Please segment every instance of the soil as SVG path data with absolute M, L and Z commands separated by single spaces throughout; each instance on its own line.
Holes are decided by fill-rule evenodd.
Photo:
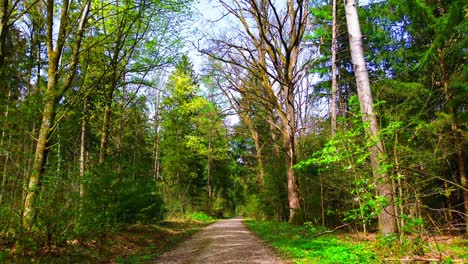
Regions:
M 241 218 L 232 218 L 234 219 L 221 220 L 216 223 L 209 226 L 197 233 L 190 239 L 182 243 L 173 250 L 162 255 L 151 263 L 158 264 L 227 264 L 249 264 L 253 263 L 262 264 L 282 264 L 287 263 L 279 258 L 276 254 L 249 231 L 243 223 Z

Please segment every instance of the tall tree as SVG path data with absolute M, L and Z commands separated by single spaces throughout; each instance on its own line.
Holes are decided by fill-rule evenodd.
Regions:
M 375 182 L 377 195 L 387 200 L 378 217 L 379 221 L 379 229 L 381 233 L 386 234 L 393 233 L 397 231 L 394 206 L 393 191 L 389 174 L 384 170 L 385 158 L 385 154 L 383 144 L 380 138 L 380 130 L 374 110 L 373 100 L 370 85 L 367 68 L 365 60 L 362 38 L 357 9 L 357 2 L 354 0 L 345 0 L 346 18 L 349 36 L 350 49 L 356 82 L 363 122 L 368 125 L 365 130 L 370 147 L 369 148 L 372 170 Z
M 70 33 L 69 24 L 72 18 L 70 3 L 68 0 L 63 1 L 61 7 L 61 11 L 58 28 L 58 36 L 55 42 L 53 35 L 55 19 L 55 10 L 56 6 L 54 0 L 48 0 L 46 6 L 46 12 L 47 16 L 46 21 L 47 27 L 46 42 L 49 62 L 47 88 L 44 93 L 44 105 L 42 117 L 42 121 L 38 136 L 35 153 L 33 167 L 29 177 L 29 181 L 23 208 L 22 221 L 23 228 L 29 230 L 33 224 L 36 198 L 39 191 L 41 178 L 44 171 L 44 167 L 47 157 L 47 149 L 50 135 L 55 125 L 56 107 L 63 95 L 71 86 L 75 75 L 81 48 L 81 43 L 89 11 L 90 1 L 85 1 L 80 11 L 78 29 L 74 34 L 75 40 L 69 60 L 69 65 L 68 72 L 61 86 L 59 81 L 61 76 L 59 70 L 64 62 L 63 55 L 64 49 L 69 40 L 66 38 Z
M 337 35 L 338 31 L 337 12 L 338 14 L 337 7 L 337 0 L 332 0 L 332 32 L 331 55 L 331 73 L 332 77 L 331 96 L 331 103 L 330 107 L 331 119 L 331 134 L 333 137 L 336 133 L 337 127 L 337 103 L 336 105 L 338 87 L 337 86 L 336 58 L 337 54 Z
M 279 130 L 282 136 L 282 147 L 284 151 L 287 168 L 287 179 L 289 206 L 289 222 L 294 223 L 300 223 L 304 220 L 301 208 L 300 196 L 293 168 L 296 162 L 296 145 L 297 121 L 295 100 L 298 84 L 301 80 L 305 64 L 301 60 L 302 40 L 308 21 L 308 14 L 309 1 L 287 1 L 283 13 L 276 2 L 268 0 L 260 1 L 241 0 L 230 2 L 220 1 L 223 7 L 234 17 L 238 20 L 241 26 L 238 37 L 239 42 L 234 39 L 224 40 L 214 40 L 217 46 L 217 51 L 207 52 L 213 57 L 225 63 L 237 65 L 244 69 L 244 74 L 255 76 L 259 84 L 255 93 L 260 94 L 262 103 L 270 110 L 274 117 L 266 119 L 272 121 L 271 125 Z M 280 125 L 275 122 L 279 117 Z

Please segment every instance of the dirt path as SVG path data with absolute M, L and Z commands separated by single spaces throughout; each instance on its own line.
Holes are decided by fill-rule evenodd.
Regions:
M 241 218 L 232 218 L 234 219 L 222 220 L 205 228 L 196 234 L 190 239 L 182 243 L 175 249 L 164 254 L 152 263 L 169 264 L 225 264 L 229 263 L 244 264 L 285 264 L 282 260 L 276 256 L 274 252 L 259 241 L 244 225 Z

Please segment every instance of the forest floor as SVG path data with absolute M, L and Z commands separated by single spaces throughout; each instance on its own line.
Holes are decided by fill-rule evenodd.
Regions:
M 277 256 L 273 250 L 266 246 L 255 236 L 249 231 L 243 223 L 241 218 L 233 218 L 231 219 L 221 220 L 216 223 L 205 228 L 186 241 L 182 243 L 173 250 L 162 255 L 152 263 L 157 264 L 225 264 L 229 263 L 240 264 L 279 264 L 286 263 Z
M 449 235 L 443 236 L 431 236 L 419 234 L 406 235 L 402 237 L 394 236 L 380 237 L 375 234 L 365 234 L 339 230 L 335 232 L 311 225 L 295 226 L 282 222 L 246 220 L 249 229 L 270 245 L 283 257 L 289 259 L 294 263 L 327 263 L 331 264 L 342 263 L 350 264 L 373 263 L 468 263 L 468 241 L 467 237 Z
M 311 225 L 295 226 L 282 222 L 245 220 L 237 218 L 215 221 L 211 218 L 197 216 L 200 220 L 180 220 L 174 219 L 151 225 L 138 224 L 120 227 L 108 232 L 90 237 L 68 241 L 63 245 L 44 246 L 20 255 L 11 250 L 11 245 L 0 239 L 0 263 L 45 263 L 49 264 L 76 263 L 94 263 L 131 264 L 148 263 L 157 264 L 238 263 L 280 264 L 285 263 L 407 263 L 468 263 L 468 239 L 458 236 L 425 236 L 414 234 L 399 238 L 397 236 L 379 237 L 374 234 L 367 234 L 339 231 L 331 233 L 326 230 Z M 257 236 L 264 241 L 260 241 Z
M 167 251 L 172 249 L 179 243 L 187 239 L 202 228 L 216 221 L 170 220 L 156 224 L 147 225 L 139 224 L 124 226 L 116 229 L 93 237 L 87 237 L 79 240 L 77 239 L 70 241 L 63 245 L 44 246 L 33 251 L 26 252 L 20 255 L 9 249 L 8 245 L 0 240 L 0 263 L 45 263 L 49 264 L 76 263 L 111 263 L 120 264 L 147 263 Z

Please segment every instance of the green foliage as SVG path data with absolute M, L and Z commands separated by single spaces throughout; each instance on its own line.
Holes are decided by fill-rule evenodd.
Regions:
M 185 219 L 194 221 L 207 222 L 212 222 L 216 220 L 214 217 L 210 216 L 203 212 L 193 212 L 191 213 L 186 215 L 185 218 Z
M 424 222 L 424 219 L 420 218 L 415 218 L 405 214 L 402 214 L 401 216 L 405 222 L 406 223 L 404 227 L 403 226 L 403 231 L 407 233 L 413 234 L 417 234 L 420 232 Z
M 381 250 L 384 254 L 388 256 L 396 254 L 400 256 L 407 254 L 422 256 L 425 254 L 425 249 L 428 249 L 428 245 L 427 241 L 423 241 L 422 237 L 419 234 L 412 238 L 404 237 L 403 236 L 400 240 L 396 234 L 389 234 L 389 235 L 378 237 L 376 244 L 377 249 Z
M 313 237 L 323 229 L 318 228 L 308 223 L 303 226 L 294 226 L 287 223 L 248 220 L 247 223 L 248 227 L 268 243 L 278 249 L 281 254 L 290 258 L 296 263 L 380 263 L 380 261 L 370 244 L 366 243 L 357 243 L 340 239 L 332 235 Z

